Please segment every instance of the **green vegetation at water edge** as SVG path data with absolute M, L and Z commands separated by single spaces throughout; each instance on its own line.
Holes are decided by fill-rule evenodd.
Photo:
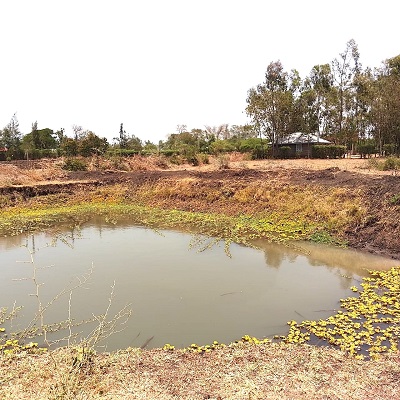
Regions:
M 191 212 L 176 210 L 167 210 L 158 208 L 128 204 L 82 203 L 63 207 L 29 208 L 15 207 L 2 212 L 0 220 L 0 235 L 15 235 L 23 232 L 56 227 L 60 224 L 69 224 L 73 226 L 78 226 L 87 221 L 95 215 L 104 217 L 105 221 L 114 224 L 121 220 L 143 225 L 160 229 L 174 228 L 193 231 L 226 240 L 228 244 L 232 242 L 249 244 L 252 239 L 263 238 L 271 241 L 280 242 L 291 240 L 305 239 L 316 230 L 316 227 L 303 221 L 282 219 L 278 214 L 270 214 L 269 217 L 259 218 L 244 215 L 240 216 L 229 216 L 213 213 L 209 214 L 197 212 Z

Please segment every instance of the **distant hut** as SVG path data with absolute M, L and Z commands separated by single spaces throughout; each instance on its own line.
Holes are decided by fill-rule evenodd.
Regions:
M 321 138 L 316 134 L 304 133 L 300 132 L 296 132 L 282 138 L 278 139 L 277 144 L 278 149 L 283 147 L 290 148 L 287 155 L 291 157 L 310 157 L 312 153 L 312 145 L 328 145 L 332 143 L 327 140 Z

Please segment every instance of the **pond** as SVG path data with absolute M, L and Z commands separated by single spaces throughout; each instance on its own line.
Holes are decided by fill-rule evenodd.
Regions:
M 247 334 L 261 338 L 288 333 L 288 320 L 324 319 L 340 306 L 339 300 L 352 294 L 351 287 L 367 274 L 366 269 L 388 268 L 397 265 L 397 261 L 353 251 L 306 243 L 286 246 L 257 241 L 257 249 L 235 244 L 230 245 L 228 256 L 223 242 L 214 243 L 214 239 L 177 231 L 159 231 L 127 223 L 115 225 L 97 219 L 77 229 L 0 238 L 0 265 L 2 277 L 0 285 L 0 307 L 24 306 L 11 327 L 6 325 L 8 331 L 24 328 L 32 319 L 38 308 L 35 285 L 32 278 L 34 273 L 39 286 L 40 300 L 44 305 L 56 296 L 55 302 L 44 312 L 44 323 L 48 324 L 72 319 L 76 321 L 93 319 L 93 314 L 103 314 L 107 309 L 111 293 L 113 293 L 109 314 L 113 315 L 129 303 L 132 315 L 121 331 L 108 338 L 103 344 L 108 351 L 129 347 L 162 347 L 166 342 L 182 348 L 194 343 L 201 345 L 211 343 L 215 340 L 226 343 L 236 340 Z M 72 287 L 91 270 L 89 280 L 70 293 L 68 289 L 64 295 L 58 295 L 63 289 Z M 96 325 L 92 323 L 74 328 L 77 333 L 87 335 Z M 58 332 L 58 338 L 64 337 L 68 332 Z

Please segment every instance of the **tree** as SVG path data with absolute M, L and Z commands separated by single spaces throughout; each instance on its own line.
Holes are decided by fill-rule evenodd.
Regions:
M 121 149 L 125 149 L 127 148 L 128 140 L 128 136 L 123 128 L 123 123 L 121 123 L 120 126 L 119 134 L 119 138 L 117 138 L 117 140 Z
M 78 153 L 78 142 L 74 139 L 66 137 L 62 142 L 60 146 L 62 153 L 63 154 L 67 156 L 76 156 Z
M 356 124 L 354 124 L 353 118 L 356 118 L 358 110 L 357 106 L 357 102 L 354 102 L 354 77 L 361 72 L 361 65 L 359 61 L 360 56 L 356 42 L 352 38 L 346 45 L 345 51 L 341 53 L 339 59 L 334 59 L 332 63 L 333 74 L 336 85 L 336 109 L 335 132 L 334 137 L 335 141 L 341 144 L 353 145 L 357 135 L 354 128 Z
M 39 149 L 39 139 L 38 128 L 38 124 L 36 120 L 33 124 L 32 122 L 31 136 L 33 148 L 37 149 L 38 147 Z
M 187 125 L 183 124 L 178 124 L 176 128 L 176 130 L 178 133 L 182 133 L 187 131 Z
M 158 146 L 150 141 L 148 140 L 145 141 L 145 142 L 142 150 L 146 153 L 157 153 L 158 151 Z
M 22 140 L 24 146 L 25 152 L 28 149 L 41 149 L 39 150 L 48 149 L 55 149 L 57 146 L 57 142 L 53 130 L 47 128 L 38 130 L 37 125 L 32 127 L 35 128 L 28 134 L 24 136 Z
M 371 101 L 370 120 L 373 134 L 381 152 L 383 151 L 384 145 L 393 144 L 395 153 L 400 154 L 400 55 L 385 61 L 382 67 L 375 71 L 375 78 L 371 87 L 371 93 L 370 97 Z
M 82 136 L 78 143 L 78 153 L 83 156 L 86 157 L 93 155 L 97 155 L 102 154 L 107 150 L 109 144 L 106 138 L 101 138 L 91 131 L 85 131 Z
M 304 94 L 309 100 L 308 106 L 311 110 L 311 115 L 308 119 L 315 118 L 316 120 L 316 125 L 315 130 L 318 134 L 319 137 L 327 134 L 332 126 L 331 120 L 333 88 L 333 77 L 330 65 L 329 64 L 315 65 L 311 71 L 308 84 L 306 84 L 306 88 Z M 310 125 L 314 125 L 311 122 Z
M 242 139 L 247 139 L 257 137 L 257 133 L 254 126 L 250 124 L 245 124 L 247 125 L 232 125 L 229 130 L 230 130 L 230 136 L 231 138 Z
M 79 140 L 81 135 L 82 135 L 83 130 L 82 126 L 81 126 L 74 124 L 72 127 L 72 128 L 74 135 L 74 140 L 77 141 Z
M 220 124 L 222 125 L 214 126 L 210 126 L 206 125 L 205 128 L 205 133 L 207 138 L 214 138 L 214 140 L 225 140 L 229 138 L 230 137 L 230 133 L 228 128 L 228 124 Z
M 127 136 L 126 141 L 126 149 L 133 150 L 137 152 L 139 152 L 143 149 L 143 145 L 142 140 L 134 135 L 129 135 L 131 136 Z
M 11 157 L 20 157 L 21 155 L 20 142 L 21 144 L 21 133 L 19 129 L 19 123 L 16 114 L 14 114 L 11 119 L 9 123 L 0 133 L 0 146 L 8 149 L 7 155 Z
M 284 71 L 281 62 L 279 61 L 269 63 L 265 76 L 265 81 L 255 88 L 251 88 L 248 93 L 246 111 L 247 115 L 251 117 L 255 128 L 261 139 L 262 135 L 267 137 L 272 144 L 272 152 L 275 153 L 274 149 L 278 141 L 278 139 L 289 134 L 293 101 L 293 94 L 288 87 L 290 83 L 288 74 Z
M 64 139 L 68 138 L 67 137 L 65 134 L 65 132 L 64 128 L 62 128 L 55 132 L 56 139 L 58 143 L 59 147 L 60 146 Z

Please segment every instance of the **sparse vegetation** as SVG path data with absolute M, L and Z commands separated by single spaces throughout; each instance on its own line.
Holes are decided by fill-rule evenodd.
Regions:
M 368 159 L 368 166 L 371 168 L 376 169 L 382 171 L 392 171 L 396 174 L 396 171 L 400 170 L 400 158 L 393 156 L 389 156 L 389 157 L 382 159 L 372 158 Z

